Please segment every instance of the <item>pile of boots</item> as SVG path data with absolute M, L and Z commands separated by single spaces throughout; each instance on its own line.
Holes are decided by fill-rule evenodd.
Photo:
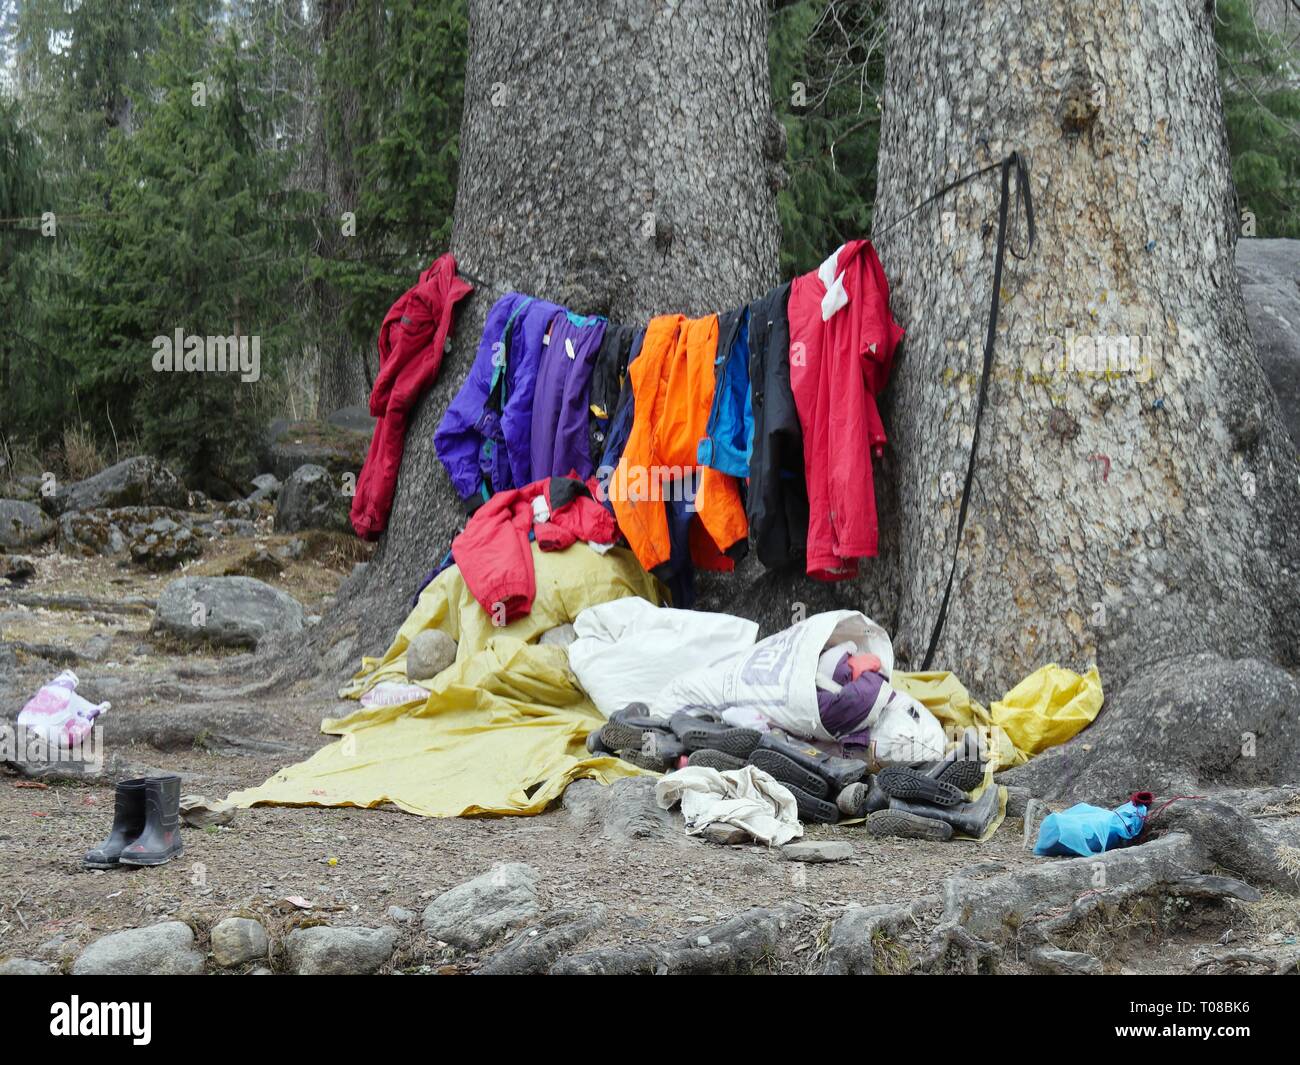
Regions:
M 89 869 L 107 869 L 119 866 L 153 866 L 163 864 L 184 852 L 179 826 L 180 777 L 173 774 L 156 777 L 136 778 L 120 782 L 116 785 L 114 819 L 111 831 L 107 839 L 85 855 L 84 864 Z
M 984 781 L 985 764 L 959 749 L 940 761 L 909 766 L 891 766 L 880 771 L 867 783 L 860 783 L 840 797 L 842 810 L 852 816 L 866 816 L 866 827 L 872 835 L 946 842 L 955 835 L 981 839 L 1000 811 L 1000 790 L 994 786 L 987 787 L 977 800 L 971 800 L 969 793 Z
M 835 797 L 865 776 L 866 764 L 857 760 L 833 756 L 779 734 L 731 726 L 717 718 L 678 711 L 667 721 L 651 716 L 644 704 L 634 703 L 614 713 L 601 729 L 589 735 L 587 745 L 590 752 L 612 754 L 637 766 L 661 773 L 685 766 L 702 766 L 722 771 L 740 769 L 748 763 L 764 770 L 788 788 L 796 801 L 801 822 L 834 823 L 841 817 Z

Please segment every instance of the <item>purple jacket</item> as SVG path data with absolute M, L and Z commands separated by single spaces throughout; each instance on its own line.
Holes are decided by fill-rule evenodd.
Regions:
M 491 484 L 491 492 L 524 485 L 531 482 L 531 429 L 535 381 L 547 326 L 561 309 L 556 304 L 511 292 L 497 301 L 488 313 L 476 356 L 462 387 L 449 406 L 434 435 L 435 450 L 461 499 L 484 498 L 484 482 L 479 457 L 484 445 L 483 418 L 500 354 L 505 356 L 504 394 L 499 417 L 487 420 L 499 427 L 507 453 L 507 462 L 495 462 L 494 468 L 508 470 L 512 484 Z M 515 314 L 508 352 L 500 348 L 506 325 Z
M 592 370 L 608 323 L 605 318 L 596 316 L 585 317 L 561 310 L 553 317 L 549 343 L 543 348 L 537 373 L 533 401 L 531 435 L 531 481 L 553 476 L 567 476 L 574 470 L 583 481 L 595 470 L 590 451 L 589 420 L 589 399 Z

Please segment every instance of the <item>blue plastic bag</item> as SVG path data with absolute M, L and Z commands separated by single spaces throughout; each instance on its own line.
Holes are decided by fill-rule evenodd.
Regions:
M 1136 836 L 1142 829 L 1147 815 L 1148 805 L 1130 801 L 1111 811 L 1087 804 L 1078 804 L 1064 811 L 1048 815 L 1041 824 L 1034 851 L 1035 855 L 1066 855 L 1085 856 L 1104 852 Z

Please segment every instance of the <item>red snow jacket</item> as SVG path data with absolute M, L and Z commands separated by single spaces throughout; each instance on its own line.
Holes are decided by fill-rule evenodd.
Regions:
M 904 333 L 890 313 L 888 282 L 871 242 L 858 239 L 842 246 L 816 270 L 793 280 L 788 304 L 791 384 L 804 437 L 804 457 L 809 506 L 807 573 L 816 579 L 835 580 L 856 576 L 858 558 L 877 555 L 878 537 L 872 457 L 882 455 L 886 437 L 875 400 L 887 383 L 895 349 Z
M 586 484 L 574 477 L 550 477 L 516 489 L 498 492 L 476 510 L 464 529 L 452 542 L 452 555 L 469 590 L 498 626 L 530 613 L 536 589 L 529 535 L 531 529 L 541 550 L 561 550 L 580 540 L 601 544 L 611 544 L 617 534 L 614 516 L 591 496 L 594 479 Z
M 384 317 L 378 340 L 380 367 L 370 399 L 370 413 L 378 419 L 351 507 L 351 522 L 359 538 L 376 540 L 386 527 L 402 458 L 408 418 L 421 397 L 437 377 L 456 303 L 473 291 L 472 286 L 456 274 L 456 262 L 449 252 L 436 259 L 421 275 L 419 282 L 396 301 Z

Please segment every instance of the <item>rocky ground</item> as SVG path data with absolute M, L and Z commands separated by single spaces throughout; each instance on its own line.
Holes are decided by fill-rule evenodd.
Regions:
M 81 856 L 106 834 L 113 813 L 112 780 L 149 771 L 179 772 L 184 792 L 214 799 L 259 782 L 323 744 L 318 722 L 345 709 L 328 682 L 277 682 L 267 646 L 292 655 L 292 634 L 311 629 L 364 549 L 337 529 L 338 509 L 315 465 L 232 505 L 184 498 L 150 471 L 132 502 L 72 487 L 45 518 L 13 506 L 0 566 L 0 721 L 10 723 L 31 693 L 65 666 L 77 670 L 85 697 L 114 703 L 103 720 L 107 761 L 101 778 L 70 779 L 11 764 L 0 772 L 0 972 L 863 972 L 1264 972 L 1296 970 L 1300 927 L 1300 789 L 1275 786 L 1294 767 L 1295 749 L 1275 743 L 1256 779 L 1206 781 L 1223 763 L 1213 740 L 1186 749 L 1162 742 L 1154 786 L 1208 796 L 1170 806 L 1143 845 L 1076 862 L 1035 858 L 1022 843 L 1028 799 L 1045 795 L 1055 809 L 1114 789 L 1079 753 L 1100 745 L 1131 747 L 1150 692 L 1119 693 L 1107 718 L 1044 764 L 1015 773 L 1009 817 L 991 841 L 938 843 L 874 839 L 856 825 L 809 828 L 813 862 L 752 845 L 721 846 L 685 836 L 679 817 L 656 809 L 649 780 L 573 785 L 558 808 L 536 818 L 431 820 L 389 810 L 261 808 L 199 817 L 183 829 L 185 855 L 153 869 L 87 871 Z M 1259 705 L 1255 727 L 1267 735 L 1294 709 L 1295 679 L 1281 673 Z M 212 609 L 197 643 L 184 590 L 198 580 Z M 1261 674 L 1207 661 L 1198 667 L 1258 692 Z M 1212 732 L 1214 706 L 1194 709 Z

